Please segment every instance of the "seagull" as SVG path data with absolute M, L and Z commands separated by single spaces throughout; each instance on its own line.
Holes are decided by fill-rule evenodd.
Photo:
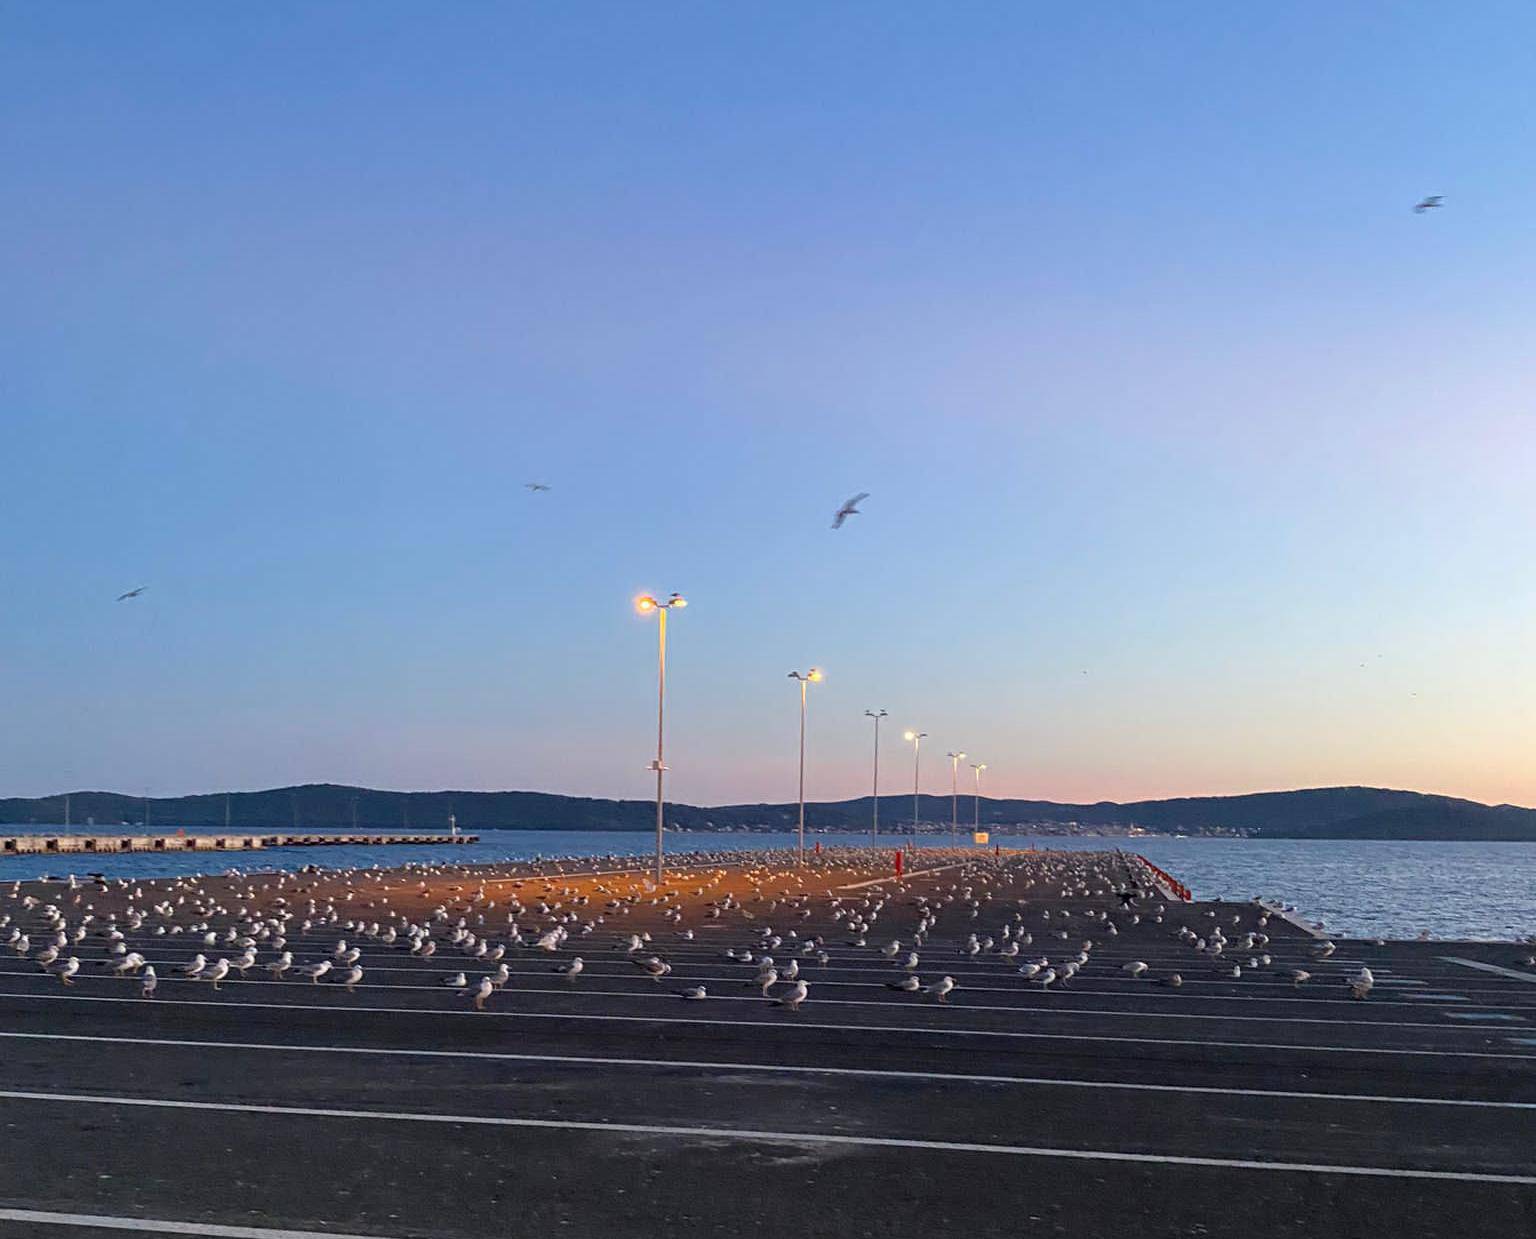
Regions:
M 485 1002 L 490 996 L 493 991 L 492 979 L 488 976 L 483 976 L 480 980 L 473 996 L 474 1004 L 477 1010 L 483 1011 Z
M 808 982 L 800 979 L 789 992 L 777 1000 L 779 1004 L 793 1011 L 797 1011 L 808 995 Z
M 524 482 L 525 489 L 533 493 L 549 492 L 551 489 L 550 485 L 537 482 Z
M 119 602 L 132 599 L 141 595 L 147 588 L 147 586 L 139 586 L 118 596 L 115 600 Z
M 157 975 L 153 966 L 147 966 L 142 974 L 142 983 L 141 996 L 145 998 L 152 998 L 158 983 Z
M 280 979 L 285 972 L 292 966 L 293 960 L 292 952 L 284 950 L 276 961 L 267 965 L 267 969 L 275 979 Z
M 229 973 L 231 965 L 227 959 L 221 958 L 210 968 L 203 972 L 200 979 L 210 981 L 216 991 L 219 987 L 219 983 Z
M 1132 961 L 1122 966 L 1122 970 L 1134 978 L 1139 977 L 1148 970 L 1148 965 L 1142 961 Z
M 552 970 L 563 975 L 569 980 L 573 980 L 584 970 L 584 963 L 581 957 L 575 957 L 568 963 L 558 965 Z
M 69 956 L 64 964 L 54 969 L 62 985 L 69 986 L 73 985 L 72 977 L 79 971 L 80 961 L 75 956 Z
M 333 969 L 330 960 L 322 960 L 303 969 L 304 974 L 314 983 L 318 984 L 319 979 Z
M 940 1002 L 947 1002 L 947 996 L 955 987 L 955 983 L 952 977 L 945 975 L 937 982 L 922 988 L 922 992 L 934 998 Z
M 856 514 L 860 514 L 860 510 L 857 505 L 869 497 L 869 492 L 861 492 L 848 500 L 839 508 L 835 515 L 832 526 L 833 530 L 840 529 L 847 517 Z
M 468 983 L 464 973 L 459 972 L 444 979 L 441 984 L 447 987 L 461 989 L 465 988 Z
M 355 992 L 354 987 L 361 981 L 363 974 L 363 968 L 354 964 L 345 975 L 339 978 L 348 992 Z
M 707 998 L 707 993 L 706 989 L 703 985 L 699 985 L 680 992 L 680 996 L 686 1000 L 703 1000 Z
M 895 991 L 910 993 L 918 992 L 922 987 L 920 979 L 915 975 L 908 975 L 900 981 L 886 983 L 886 988 Z
M 1421 214 L 1429 210 L 1438 208 L 1443 205 L 1443 195 L 1432 195 L 1424 198 L 1412 208 L 1414 212 Z

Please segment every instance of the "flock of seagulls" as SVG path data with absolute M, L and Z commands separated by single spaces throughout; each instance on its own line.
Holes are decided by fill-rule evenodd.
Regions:
M 72 988 L 84 974 L 136 981 L 142 998 L 154 999 L 163 979 L 207 984 L 210 995 L 234 983 L 295 983 L 353 994 L 379 972 L 407 977 L 390 988 L 447 990 L 449 1000 L 485 1013 L 514 981 L 549 994 L 580 983 L 594 960 L 604 961 L 594 985 L 613 987 L 626 966 L 685 1002 L 748 996 L 793 1014 L 811 1001 L 812 973 L 846 971 L 861 958 L 890 974 L 873 992 L 947 1007 L 964 977 L 989 968 L 1038 994 L 1068 989 L 1084 975 L 1179 989 L 1188 979 L 1224 984 L 1255 975 L 1292 988 L 1311 983 L 1326 968 L 1352 999 L 1366 1000 L 1376 983 L 1369 967 L 1337 972 L 1334 942 L 1285 938 L 1284 960 L 1269 933 L 1271 912 L 1258 905 L 1220 905 L 1198 911 L 1166 903 L 1138 862 L 1115 853 L 1043 853 L 1000 860 L 974 856 L 947 866 L 947 882 L 893 878 L 882 854 L 848 852 L 837 863 L 837 881 L 870 875 L 851 889 L 826 887 L 826 869 L 794 867 L 792 856 L 768 853 L 727 863 L 707 858 L 659 891 L 641 873 L 595 874 L 435 865 L 156 879 L 75 879 L 38 889 L 0 888 L 0 945 Z M 1115 941 L 1128 935 L 1158 947 L 1158 965 L 1127 956 Z M 678 969 L 692 974 L 676 989 Z

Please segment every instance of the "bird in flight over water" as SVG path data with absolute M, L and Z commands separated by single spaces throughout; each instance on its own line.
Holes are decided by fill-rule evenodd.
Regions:
M 856 495 L 845 502 L 836 513 L 832 526 L 834 530 L 840 528 L 848 516 L 859 514 L 860 510 L 857 505 L 869 497 L 869 493 L 865 492 Z
M 115 600 L 119 602 L 135 598 L 141 595 L 147 588 L 147 586 L 141 586 L 119 595 Z
M 546 484 L 535 482 L 525 482 L 525 488 L 534 493 L 551 491 L 551 487 Z
M 1425 211 L 1441 207 L 1443 203 L 1443 195 L 1432 195 L 1424 198 L 1412 208 L 1415 213 L 1424 213 Z

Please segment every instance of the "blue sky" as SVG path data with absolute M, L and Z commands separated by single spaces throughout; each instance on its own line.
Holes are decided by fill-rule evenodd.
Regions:
M 1529 647 L 1536 166 L 1531 163 L 1536 12 L 1517 4 L 1130 5 L 292 4 L 230 6 L 0 5 L 0 765 L 0 792 L 31 795 L 87 785 L 158 793 L 327 779 L 395 787 L 510 787 L 645 796 L 655 633 L 628 605 L 637 590 L 685 591 L 693 606 L 673 626 L 670 750 L 677 798 L 718 802 L 792 797 L 797 713 L 790 668 L 825 665 L 812 699 L 812 794 L 855 795 L 867 789 L 866 707 L 892 712 L 886 769 L 906 771 L 900 725 L 983 758 L 995 792 L 1088 800 L 1356 782 L 1536 801 L 1536 664 Z M 860 489 L 873 496 L 841 532 L 827 529 L 838 502 Z M 1447 196 L 1441 213 L 1408 211 L 1427 192 Z

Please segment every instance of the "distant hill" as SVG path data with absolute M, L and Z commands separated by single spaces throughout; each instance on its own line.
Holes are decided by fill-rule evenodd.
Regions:
M 1019 826 L 1139 828 L 1164 833 L 1235 831 L 1266 837 L 1482 840 L 1536 840 L 1536 810 L 1398 790 L 1342 787 L 1118 803 L 1070 804 L 1034 800 L 982 799 L 981 824 L 995 828 Z M 522 791 L 477 792 L 467 791 L 401 792 L 320 784 L 249 792 L 219 793 L 148 800 L 151 827 L 217 828 L 228 822 L 235 830 L 334 829 L 444 830 L 452 813 L 463 830 L 520 829 L 638 830 L 654 825 L 654 801 L 611 800 Z M 796 805 L 780 803 L 701 807 L 668 802 L 667 824 L 689 828 L 791 828 L 796 820 Z M 83 828 L 88 819 L 105 828 L 144 821 L 145 799 L 112 792 L 84 791 L 69 794 L 72 824 Z M 812 826 L 859 830 L 869 825 L 873 802 L 868 797 L 807 805 L 807 820 Z M 0 822 L 62 825 L 64 818 L 63 794 L 52 797 L 0 799 Z M 912 820 L 911 796 L 880 797 L 882 828 L 898 829 Z M 918 811 L 925 822 L 949 821 L 950 797 L 924 795 Z M 972 800 L 961 796 L 961 823 L 971 821 Z

